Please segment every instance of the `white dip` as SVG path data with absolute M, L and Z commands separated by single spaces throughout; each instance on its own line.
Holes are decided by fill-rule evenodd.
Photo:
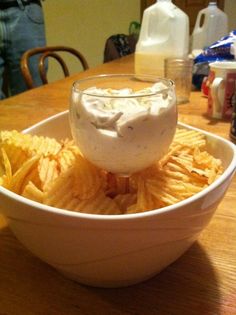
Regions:
M 108 89 L 99 89 L 95 87 L 90 88 L 77 95 L 73 100 L 76 104 L 75 112 L 72 116 L 72 126 L 73 135 L 83 155 L 94 164 L 110 172 L 126 175 L 139 171 L 151 165 L 154 161 L 159 159 L 166 154 L 175 132 L 177 120 L 177 116 L 175 102 L 175 96 L 172 90 L 162 90 L 167 87 L 161 83 L 157 83 L 147 89 L 134 92 L 129 89 L 114 90 Z

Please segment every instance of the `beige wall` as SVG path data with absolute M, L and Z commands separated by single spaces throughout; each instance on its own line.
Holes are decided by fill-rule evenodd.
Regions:
M 140 14 L 140 0 L 47 0 L 43 2 L 45 18 L 47 38 L 48 45 L 65 45 L 73 47 L 81 51 L 88 61 L 90 67 L 103 63 L 103 52 L 106 39 L 111 35 L 118 33 L 128 33 L 129 22 L 139 20 Z M 50 66 L 51 70 L 49 78 L 53 79 L 57 76 L 59 72 L 55 67 L 54 62 Z M 74 71 L 78 70 L 76 61 L 71 59 L 70 64 Z
M 236 28 L 236 1 L 234 0 L 225 0 L 225 8 L 224 10 L 227 15 L 228 15 L 229 21 L 229 30 L 235 30 Z

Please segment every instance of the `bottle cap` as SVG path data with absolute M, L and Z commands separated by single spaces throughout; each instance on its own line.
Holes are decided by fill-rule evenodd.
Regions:
M 217 2 L 215 1 L 210 1 L 208 7 L 216 7 L 217 6 Z

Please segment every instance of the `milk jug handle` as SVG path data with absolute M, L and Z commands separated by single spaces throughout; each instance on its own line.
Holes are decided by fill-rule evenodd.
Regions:
M 224 80 L 224 79 L 220 77 L 216 77 L 213 81 L 211 87 L 213 102 L 215 105 L 215 110 L 214 108 L 215 115 L 214 113 L 215 117 L 218 116 L 220 116 L 217 118 L 221 118 L 222 108 L 221 102 L 219 98 L 219 89 L 222 84 L 223 84 Z
M 196 31 L 198 29 L 202 29 L 203 26 L 205 22 L 206 16 L 207 15 L 203 12 L 200 12 L 197 17 L 195 28 L 194 30 Z M 203 23 L 201 27 L 200 24 L 202 18 L 203 18 Z

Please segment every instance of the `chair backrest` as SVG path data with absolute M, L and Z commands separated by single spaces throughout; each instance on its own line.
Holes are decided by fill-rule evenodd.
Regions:
M 136 36 L 132 35 L 134 34 L 129 35 L 123 34 L 116 34 L 111 36 L 107 39 L 105 43 L 104 56 L 104 63 L 110 61 L 120 58 L 120 57 L 125 56 L 134 52 L 137 40 Z
M 89 69 L 88 64 L 84 56 L 80 52 L 73 48 L 64 46 L 48 46 L 35 48 L 28 50 L 22 55 L 21 62 L 21 70 L 27 86 L 30 89 L 35 88 L 33 80 L 29 67 L 29 58 L 35 55 L 40 55 L 39 60 L 38 67 L 40 76 L 43 84 L 48 84 L 45 62 L 48 57 L 52 57 L 53 59 L 57 60 L 62 68 L 65 77 L 69 76 L 69 71 L 67 66 L 65 62 L 62 57 L 57 52 L 66 52 L 71 54 L 78 58 L 84 70 Z

